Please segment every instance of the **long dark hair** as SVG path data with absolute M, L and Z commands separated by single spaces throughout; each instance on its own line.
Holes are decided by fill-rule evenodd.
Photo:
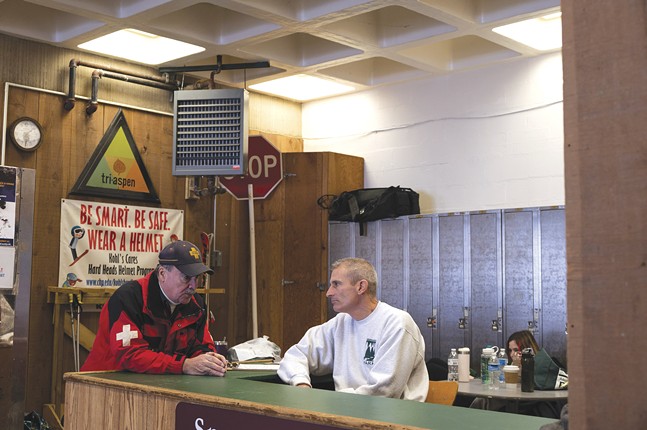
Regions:
M 528 330 L 523 330 L 515 332 L 510 335 L 506 344 L 506 353 L 508 357 L 508 361 L 511 362 L 511 350 L 509 346 L 511 341 L 515 341 L 520 351 L 526 348 L 532 348 L 536 354 L 540 349 L 537 342 L 532 333 Z

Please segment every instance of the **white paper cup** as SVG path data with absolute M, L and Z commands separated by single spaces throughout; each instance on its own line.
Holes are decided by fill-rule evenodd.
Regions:
M 506 384 L 506 388 L 515 388 L 520 381 L 519 366 L 513 365 L 506 365 L 503 369 Z

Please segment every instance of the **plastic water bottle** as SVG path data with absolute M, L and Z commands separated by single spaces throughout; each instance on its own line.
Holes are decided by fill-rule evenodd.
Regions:
M 448 363 L 448 381 L 458 381 L 458 356 L 457 352 L 455 348 L 452 348 L 447 361 Z
M 489 347 L 487 347 L 482 349 L 482 351 L 480 359 L 481 381 L 483 385 L 487 385 L 490 381 L 489 368 L 489 362 L 492 355 L 495 354 L 494 349 Z
M 498 390 L 500 385 L 499 380 L 501 372 L 499 368 L 499 361 L 496 352 L 493 351 L 489 358 L 488 363 L 488 367 L 489 379 L 488 383 L 489 385 L 489 389 Z
M 505 378 L 504 374 L 503 369 L 507 364 L 507 356 L 505 348 L 500 348 L 499 351 L 498 355 L 499 369 L 499 385 L 502 387 L 506 386 L 505 385 Z

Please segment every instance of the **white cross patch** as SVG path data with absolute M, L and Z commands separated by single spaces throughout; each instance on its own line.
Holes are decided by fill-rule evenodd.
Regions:
M 130 324 L 125 324 L 123 327 L 122 332 L 116 334 L 116 339 L 117 341 L 121 340 L 123 342 L 123 346 L 130 346 L 130 340 L 133 339 L 138 338 L 138 332 L 136 331 L 131 331 L 130 328 Z

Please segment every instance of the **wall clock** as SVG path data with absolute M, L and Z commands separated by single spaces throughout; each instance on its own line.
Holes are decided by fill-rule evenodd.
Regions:
M 39 147 L 42 142 L 43 136 L 42 129 L 39 123 L 34 119 L 26 117 L 22 117 L 12 123 L 8 131 L 10 140 L 21 150 L 26 151 L 34 151 Z

